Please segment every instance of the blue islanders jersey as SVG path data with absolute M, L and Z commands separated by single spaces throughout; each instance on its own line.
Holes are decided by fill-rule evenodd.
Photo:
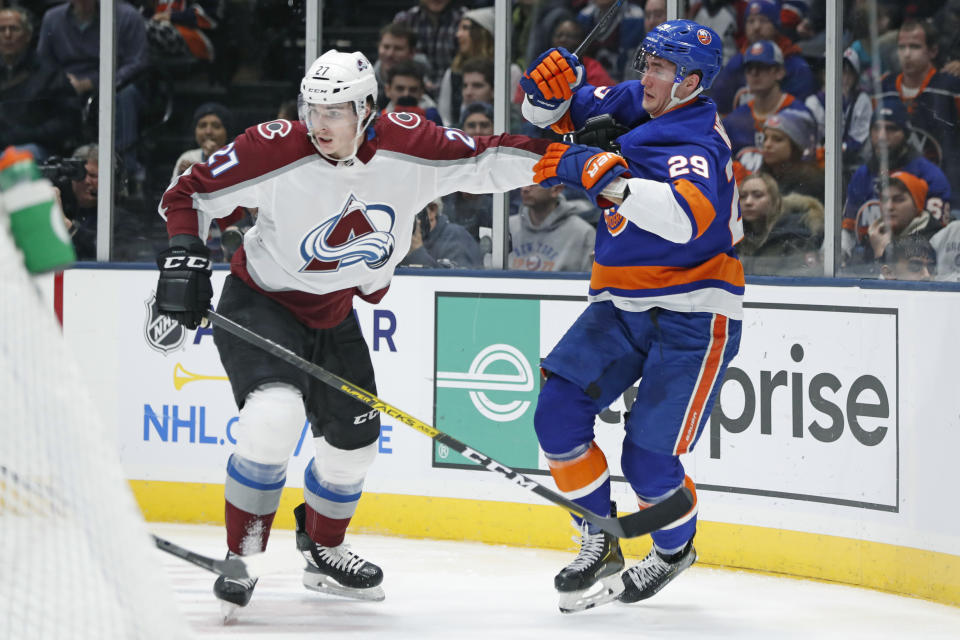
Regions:
M 717 313 L 741 320 L 744 270 L 734 247 L 744 237 L 739 201 L 731 156 L 731 145 L 712 100 L 703 95 L 652 120 L 641 106 L 644 89 L 639 81 L 629 81 L 610 87 L 583 87 L 575 94 L 562 124 L 579 128 L 590 117 L 606 112 L 632 129 L 618 140 L 632 176 L 670 185 L 670 194 L 688 218 L 693 230 L 690 239 L 682 243 L 673 242 L 626 220 L 615 208 L 606 210 L 597 231 L 589 294 L 591 301 L 610 300 L 620 309 L 636 311 L 659 307 L 676 311 Z M 650 215 L 657 215 L 656 207 L 651 206 Z M 629 198 L 641 197 L 631 191 Z

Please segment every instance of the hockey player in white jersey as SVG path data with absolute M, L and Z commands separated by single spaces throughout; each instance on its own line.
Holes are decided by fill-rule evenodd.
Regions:
M 225 147 L 180 175 L 165 192 L 159 208 L 167 223 L 171 246 L 160 254 L 157 299 L 160 310 L 194 330 L 211 304 L 210 263 L 203 239 L 212 219 L 227 217 L 238 206 L 259 210 L 257 219 L 234 256 L 217 308 L 218 312 L 375 394 L 376 384 L 369 353 L 352 307 L 354 295 L 375 304 L 386 294 L 393 272 L 409 249 L 415 214 L 436 198 L 459 190 L 475 193 L 507 191 L 533 182 L 533 169 L 549 142 L 511 135 L 472 137 L 461 131 L 439 127 L 412 113 L 391 113 L 376 119 L 377 84 L 371 65 L 362 54 L 328 51 L 315 61 L 302 79 L 298 122 L 279 120 L 252 127 Z M 343 545 L 345 533 L 360 498 L 365 477 L 376 455 L 380 414 L 322 384 L 275 357 L 215 328 L 214 339 L 240 409 L 235 450 L 228 461 L 225 488 L 225 517 L 229 554 L 244 555 L 264 551 L 286 478 L 286 466 L 308 417 L 312 425 L 317 450 L 305 473 L 304 503 L 296 509 L 298 546 L 307 561 L 302 580 L 307 588 L 365 599 L 383 599 L 382 570 Z M 229 608 L 248 604 L 256 581 L 217 578 L 214 593 Z

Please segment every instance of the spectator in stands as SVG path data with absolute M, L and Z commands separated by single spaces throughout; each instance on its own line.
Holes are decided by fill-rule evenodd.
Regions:
M 717 104 L 720 114 L 730 113 L 736 104 L 735 97 L 747 83 L 744 74 L 744 54 L 751 45 L 762 40 L 774 41 L 782 52 L 785 74 L 781 87 L 783 91 L 802 101 L 815 90 L 814 78 L 808 64 L 800 54 L 800 48 L 779 32 L 781 5 L 779 0 L 752 0 L 747 4 L 745 29 L 746 43 L 741 52 L 733 56 L 719 73 L 711 88 L 711 96 Z
M 897 238 L 889 245 L 882 256 L 880 270 L 880 277 L 886 280 L 931 281 L 938 273 L 938 259 L 937 254 L 929 239 L 918 235 L 908 235 Z
M 378 57 L 374 65 L 374 71 L 378 84 L 378 109 L 382 110 L 388 102 L 384 90 L 384 81 L 386 74 L 394 64 L 411 60 L 419 63 L 425 68 L 429 68 L 429 62 L 424 54 L 416 52 L 417 36 L 407 25 L 394 22 L 386 25 L 380 30 L 380 39 L 378 45 Z
M 896 98 L 886 98 L 874 112 L 870 130 L 870 144 L 866 161 L 854 172 L 848 187 L 843 213 L 841 240 L 843 256 L 847 256 L 866 235 L 870 224 L 881 217 L 879 194 L 876 187 L 881 170 L 881 163 L 885 159 L 888 172 L 904 171 L 923 179 L 928 186 L 927 199 L 923 207 L 942 225 L 949 221 L 951 216 L 952 189 L 945 175 L 937 166 L 925 158 L 908 142 L 909 128 L 907 111 L 902 102 Z
M 771 41 L 761 40 L 750 45 L 743 55 L 748 94 L 740 94 L 746 99 L 723 120 L 724 127 L 729 134 L 734 155 L 747 171 L 755 171 L 762 160 L 760 153 L 763 143 L 763 127 L 768 117 L 785 110 L 796 110 L 809 113 L 806 107 L 792 95 L 781 90 L 781 85 L 785 72 L 782 53 L 777 45 Z
M 869 274 L 879 273 L 880 262 L 890 243 L 905 236 L 916 235 L 928 240 L 943 227 L 924 208 L 928 193 L 928 184 L 921 178 L 904 171 L 897 171 L 890 175 L 887 187 L 883 189 L 880 202 L 882 216 L 870 223 L 867 234 L 854 249 L 849 263 L 854 272 L 863 271 Z
M 548 188 L 534 184 L 520 188 L 522 205 L 517 215 L 509 217 L 509 230 L 511 238 L 511 249 L 508 259 L 508 268 L 529 271 L 589 271 L 592 266 L 595 229 L 577 215 L 577 209 L 569 204 L 563 194 L 564 187 L 560 185 Z
M 896 75 L 890 74 L 883 77 L 881 98 L 898 98 L 903 102 L 907 110 L 913 137 L 919 139 L 924 154 L 942 168 L 953 188 L 960 188 L 960 98 L 960 79 L 954 76 L 938 72 L 934 64 L 938 51 L 938 36 L 933 23 L 908 20 L 899 28 L 897 52 L 902 72 Z
M 457 49 L 456 32 L 465 9 L 453 0 L 419 0 L 418 6 L 397 13 L 393 21 L 407 25 L 417 35 L 417 50 L 426 56 L 430 65 L 426 77 L 428 92 L 434 93 L 445 70 L 450 66 Z
M 584 39 L 585 33 L 580 23 L 572 18 L 558 20 L 551 35 L 551 46 L 564 48 L 571 52 L 575 50 Z M 586 83 L 595 87 L 606 86 L 611 86 L 615 83 L 599 61 L 587 55 L 582 55 L 578 58 L 584 67 L 586 75 Z
M 480 227 L 492 228 L 492 194 L 475 194 L 463 192 L 456 192 L 443 197 L 443 210 L 451 221 L 465 228 L 472 238 L 480 241 Z M 492 135 L 494 131 L 493 112 L 492 106 L 487 103 L 470 103 L 464 109 L 464 117 L 460 127 L 464 132 L 471 136 Z
M 70 2 L 52 7 L 44 14 L 39 33 L 38 56 L 64 72 L 77 95 L 84 99 L 96 94 L 99 81 L 100 42 L 99 33 L 99 0 L 70 0 Z M 142 182 L 144 172 L 137 159 L 135 147 L 138 135 L 138 120 L 142 97 L 133 82 L 146 69 L 148 63 L 146 35 L 144 21 L 136 9 L 124 2 L 115 3 L 115 17 L 117 38 L 115 83 L 116 134 L 115 147 L 123 161 L 125 171 L 137 182 Z
M 463 80 L 461 92 L 461 101 L 463 105 L 479 102 L 492 104 L 494 96 L 494 63 L 490 60 L 477 58 L 468 60 L 463 65 Z
M 618 81 L 623 79 L 626 68 L 633 62 L 635 53 L 645 35 L 644 24 L 644 11 L 640 6 L 627 0 L 620 9 L 583 53 L 598 60 L 611 77 Z M 590 0 L 589 4 L 581 10 L 576 18 L 587 34 L 595 26 L 615 0 Z
M 644 6 L 644 27 L 645 35 L 667 20 L 666 4 L 666 0 L 647 0 Z
M 859 57 L 855 50 L 848 47 L 844 52 L 842 67 L 842 107 L 843 111 L 842 132 L 842 149 L 844 170 L 847 175 L 856 169 L 863 152 L 863 146 L 869 135 L 873 107 L 868 94 L 859 87 L 861 68 Z M 818 144 L 822 146 L 825 140 L 825 91 L 821 90 L 816 94 L 808 97 L 804 104 L 815 117 L 818 127 Z
M 193 164 L 207 161 L 211 155 L 225 146 L 233 133 L 233 118 L 231 112 L 224 105 L 214 102 L 209 102 L 200 105 L 193 114 L 193 131 L 198 147 L 184 152 L 176 162 L 171 180 L 175 179 Z M 239 238 L 252 224 L 255 211 L 240 207 L 223 223 L 218 219 L 211 225 L 206 245 L 211 252 L 211 259 L 215 261 L 229 261 L 233 253 L 239 246 Z
M 209 102 L 200 105 L 194 112 L 192 121 L 193 125 L 193 134 L 198 147 L 182 153 L 175 163 L 171 180 L 177 177 L 191 165 L 198 162 L 205 162 L 212 154 L 226 145 L 231 133 L 232 115 L 226 107 L 216 102 Z
M 824 220 L 824 209 L 821 203 L 814 198 L 800 194 L 789 194 L 781 198 L 779 187 L 771 175 L 762 172 L 746 177 L 739 186 L 742 216 L 745 236 L 737 248 L 746 273 L 753 275 L 822 275 L 820 248 L 823 240 Z
M 156 57 L 165 59 L 172 58 L 191 58 L 208 62 L 212 62 L 214 58 L 214 46 L 207 34 L 216 29 L 220 4 L 219 0 L 173 0 L 168 2 L 160 0 L 154 3 L 148 2 L 144 3 L 145 14 L 148 19 L 146 23 L 146 33 L 151 52 Z
M 930 242 L 936 253 L 937 262 L 936 280 L 960 282 L 960 220 L 954 220 L 931 237 Z
M 405 266 L 443 267 L 454 268 L 482 268 L 482 255 L 479 244 L 463 227 L 450 221 L 442 212 L 443 202 L 438 198 L 428 204 L 424 211 L 419 214 L 416 219 L 409 252 L 401 264 Z
M 798 193 L 810 196 L 822 202 L 824 198 L 824 180 L 822 168 L 815 161 L 815 146 L 816 124 L 809 112 L 797 110 L 785 110 L 767 118 L 763 129 L 762 168 L 775 178 L 782 194 Z
M 389 102 L 380 113 L 387 113 L 396 111 L 415 112 L 443 127 L 443 122 L 438 112 L 436 104 L 425 91 L 424 76 L 423 68 L 417 63 L 411 60 L 393 64 L 386 74 L 384 89 Z
M 29 150 L 37 161 L 41 162 L 50 154 L 59 155 L 65 138 L 76 130 L 77 124 L 65 96 L 69 96 L 70 86 L 64 74 L 53 66 L 38 57 L 34 48 L 30 46 L 33 30 L 32 21 L 27 11 L 19 6 L 0 9 L 0 58 L 3 68 L 0 83 L 0 149 L 13 145 Z
M 97 209 L 98 183 L 98 147 L 95 143 L 78 147 L 71 157 L 85 160 L 86 176 L 82 179 L 69 181 L 69 185 L 57 185 L 57 193 L 69 232 L 79 261 L 96 261 Z
M 489 63 L 490 73 L 487 82 L 492 93 L 493 79 L 494 35 L 494 11 L 493 6 L 467 11 L 460 20 L 456 34 L 458 49 L 449 69 L 444 72 L 438 96 L 439 109 L 444 122 L 448 124 L 459 122 L 462 118 L 461 107 L 472 102 L 492 102 L 492 95 L 488 99 L 482 95 L 464 95 L 464 67 L 468 61 L 485 61 Z M 522 70 L 516 65 L 511 65 L 511 87 L 517 87 Z M 473 65 L 473 70 L 484 72 L 486 67 L 480 67 L 478 63 Z

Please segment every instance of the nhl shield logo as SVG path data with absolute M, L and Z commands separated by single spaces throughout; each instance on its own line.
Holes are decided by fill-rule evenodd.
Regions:
M 144 328 L 144 337 L 149 347 L 164 354 L 180 348 L 183 344 L 186 336 L 186 330 L 180 323 L 164 315 L 160 314 L 154 293 L 145 301 L 146 313 Z

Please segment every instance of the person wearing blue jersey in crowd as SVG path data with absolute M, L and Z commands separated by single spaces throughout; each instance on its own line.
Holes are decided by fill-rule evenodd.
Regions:
M 729 142 L 712 100 L 702 95 L 721 68 L 722 42 L 713 30 L 686 19 L 665 22 L 646 35 L 635 62 L 641 79 L 603 88 L 585 85 L 580 61 L 564 49 L 551 49 L 533 63 L 521 81 L 526 95 L 522 113 L 533 123 L 562 133 L 578 130 L 575 140 L 596 142 L 597 146 L 553 144 L 535 167 L 535 180 L 545 187 L 560 184 L 579 187 L 605 211 L 597 232 L 588 306 L 542 363 L 545 377 L 534 418 L 537 435 L 556 484 L 567 497 L 599 514 L 612 512 L 607 459 L 594 441 L 595 416 L 638 381 L 635 401 L 625 421 L 621 466 L 642 508 L 660 502 L 685 486 L 695 490 L 678 457 L 692 450 L 707 421 L 728 364 L 740 348 L 744 272 L 734 247 L 744 235 Z M 581 522 L 581 549 L 576 559 L 555 577 L 562 611 L 576 611 L 617 599 L 630 603 L 652 596 L 696 560 L 693 539 L 696 529 L 697 501 L 689 513 L 652 535 L 654 547 L 640 563 L 622 572 L 624 562 L 617 538 Z M 607 114 L 615 120 L 606 131 L 586 125 L 588 120 Z

